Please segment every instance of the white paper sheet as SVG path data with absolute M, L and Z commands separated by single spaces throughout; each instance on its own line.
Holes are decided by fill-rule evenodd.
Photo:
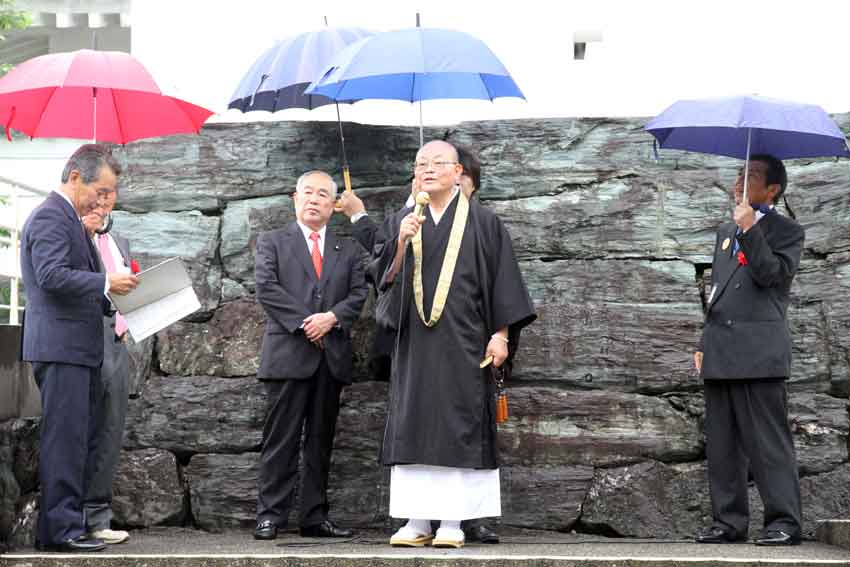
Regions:
M 172 258 L 137 274 L 140 283 L 132 292 L 123 296 L 115 295 L 111 297 L 114 305 L 126 319 L 129 331 L 134 341 L 139 342 L 188 315 L 200 309 L 201 305 L 191 285 L 191 281 L 180 258 Z

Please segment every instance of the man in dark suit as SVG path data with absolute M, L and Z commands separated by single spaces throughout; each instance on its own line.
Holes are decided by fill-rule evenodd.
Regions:
M 258 375 L 265 385 L 268 398 L 268 407 L 261 452 L 255 539 L 274 539 L 279 528 L 285 527 L 295 491 L 300 448 L 303 454 L 300 496 L 300 534 L 307 537 L 350 537 L 352 532 L 337 526 L 328 519 L 327 482 L 341 388 L 351 382 L 352 364 L 351 328 L 359 316 L 368 292 L 360 251 L 353 241 L 337 238 L 325 227 L 333 211 L 337 188 L 331 177 L 322 171 L 310 171 L 299 177 L 294 198 L 297 221 L 284 228 L 260 234 L 257 241 L 255 270 L 257 299 L 265 311 L 267 320 Z
M 706 449 L 713 518 L 713 524 L 697 533 L 696 541 L 700 543 L 726 543 L 746 540 L 749 521 L 748 496 L 748 469 L 752 474 L 764 505 L 764 528 L 755 543 L 761 545 L 794 545 L 801 541 L 801 500 L 794 445 L 788 421 L 786 380 L 790 375 L 791 341 L 786 315 L 792 281 L 797 272 L 804 241 L 804 230 L 795 221 L 778 213 L 773 207 L 787 186 L 787 176 L 782 161 L 768 155 L 751 156 L 748 171 L 748 200 L 743 200 L 743 172 L 739 174 L 735 187 L 734 222 L 722 225 L 718 231 L 712 267 L 712 284 L 708 299 L 704 329 L 695 357 L 695 364 L 704 380 Z
M 112 511 L 113 482 L 118 463 L 123 440 L 129 393 L 129 353 L 127 347 L 127 325 L 122 315 L 118 312 L 103 317 L 104 356 L 99 379 L 93 381 L 90 394 L 90 414 L 95 436 L 90 442 L 93 446 L 89 453 L 84 501 L 84 515 L 87 532 L 90 538 L 98 539 L 107 544 L 120 544 L 130 539 L 128 531 L 111 529 Z M 97 250 L 101 269 L 106 273 L 132 274 L 129 241 L 112 231 L 111 214 L 117 199 L 117 192 L 113 192 L 106 197 L 99 207 L 83 218 L 83 222 Z
M 21 242 L 21 269 L 27 297 L 22 349 L 23 359 L 31 362 L 42 400 L 42 417 L 40 429 L 40 494 L 38 542 L 44 549 L 62 551 L 96 551 L 104 548 L 103 541 L 86 537 L 83 507 L 85 488 L 85 468 L 94 428 L 89 418 L 90 384 L 98 378 L 103 356 L 103 316 L 111 310 L 106 293 L 126 294 L 138 283 L 133 275 L 107 274 L 100 271 L 96 252 L 81 222 L 81 217 L 98 205 L 98 201 L 115 192 L 120 167 L 103 145 L 83 145 L 69 158 L 62 175 L 62 185 L 34 210 L 24 225 Z

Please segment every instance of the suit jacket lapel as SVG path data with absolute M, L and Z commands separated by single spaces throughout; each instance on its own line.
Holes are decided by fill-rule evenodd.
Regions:
M 720 250 L 720 254 L 717 256 L 719 265 L 713 267 L 712 283 L 713 291 L 710 304 L 708 306 L 709 312 L 724 291 L 732 276 L 739 267 L 737 257 L 733 252 L 737 226 L 732 224 L 731 229 L 727 230 L 726 234 L 723 239 L 730 238 L 730 244 L 727 250 Z
M 322 274 L 320 282 L 320 288 L 324 287 L 332 274 L 337 262 L 339 256 L 338 241 L 336 237 L 330 230 L 326 230 L 325 235 L 325 241 L 322 268 Z

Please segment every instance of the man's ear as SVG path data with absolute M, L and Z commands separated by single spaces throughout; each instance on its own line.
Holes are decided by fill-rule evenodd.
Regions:
M 781 190 L 781 184 L 771 184 L 767 186 L 769 199 L 771 203 L 775 203 L 779 194 Z

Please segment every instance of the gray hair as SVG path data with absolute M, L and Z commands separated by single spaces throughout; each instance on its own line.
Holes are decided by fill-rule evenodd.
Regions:
M 337 195 L 338 187 L 331 175 L 324 171 L 320 170 L 312 170 L 306 172 L 299 177 L 296 184 L 296 192 L 301 192 L 303 188 L 307 178 L 312 175 L 317 174 L 322 175 L 328 178 L 331 183 L 332 189 L 332 197 L 335 199 Z
M 112 155 L 110 150 L 105 146 L 101 144 L 86 144 L 79 147 L 68 160 L 62 174 L 61 183 L 67 183 L 69 179 L 71 171 L 76 170 L 80 173 L 83 183 L 89 184 L 98 179 L 101 170 L 104 166 L 109 167 L 116 177 L 120 176 L 122 170 L 120 165 Z

